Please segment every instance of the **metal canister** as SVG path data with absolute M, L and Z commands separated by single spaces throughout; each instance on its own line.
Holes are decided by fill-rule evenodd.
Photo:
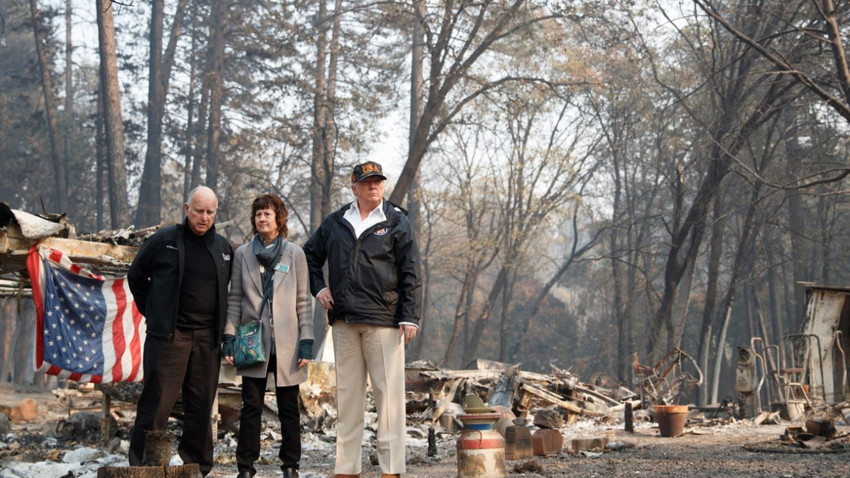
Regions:
M 457 441 L 458 478 L 502 478 L 506 477 L 505 464 L 505 441 L 499 432 L 495 430 L 495 424 L 501 416 L 497 413 L 479 414 L 463 415 L 459 417 L 464 426 Z

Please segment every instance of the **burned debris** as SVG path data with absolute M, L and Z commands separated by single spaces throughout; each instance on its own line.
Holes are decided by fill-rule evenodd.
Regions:
M 640 393 L 620 388 L 613 390 L 582 382 L 578 376 L 555 368 L 551 374 L 524 372 L 517 366 L 485 370 L 445 370 L 423 362 L 408 365 L 408 436 L 411 465 L 427 467 L 458 460 L 457 444 L 469 422 L 469 416 L 489 415 L 491 430 L 505 442 L 499 450 L 488 449 L 491 455 L 503 454 L 505 475 L 536 466 L 545 469 L 554 465 L 547 460 L 594 459 L 613 452 L 642 453 L 634 441 L 662 434 L 639 398 Z M 51 437 L 54 448 L 98 447 L 122 457 L 134 407 L 124 401 L 136 399 L 132 384 L 72 385 L 56 391 Z M 325 362 L 311 363 L 310 380 L 302 386 L 302 419 L 304 442 L 317 463 L 332 463 L 335 431 L 333 364 Z M 813 417 L 809 422 L 780 426 L 787 431 L 780 437 L 778 432 L 771 441 L 745 445 L 756 451 L 807 450 L 811 452 L 844 450 L 848 437 L 836 420 L 828 421 Z M 219 465 L 232 466 L 235 425 L 239 410 L 238 382 L 224 374 L 219 391 L 216 460 Z M 51 459 L 44 444 L 47 426 L 39 426 L 36 433 L 42 438 L 25 438 L 21 432 L 4 435 L 17 449 L 0 450 L 0 459 L 32 460 L 35 455 L 51 463 L 62 460 L 61 453 Z M 684 406 L 687 419 L 684 434 L 699 437 L 703 430 L 725 430 L 741 422 L 756 426 L 756 420 L 738 421 L 732 417 L 724 421 L 707 418 L 697 407 Z M 266 445 L 259 463 L 273 467 L 276 442 L 280 437 L 276 431 L 275 402 L 267 399 L 262 440 Z M 90 419 L 99 416 L 100 400 L 107 396 L 111 399 L 110 416 L 116 420 L 116 437 L 105 443 L 107 436 L 91 434 L 102 429 Z M 637 415 L 634 435 L 623 432 L 623 421 L 627 404 Z M 373 411 L 368 413 L 366 436 L 373 440 L 376 422 Z M 476 458 L 470 458 L 461 469 L 474 474 L 480 465 Z M 121 468 L 121 463 L 105 462 L 104 467 Z M 27 468 L 16 461 L 15 467 L 23 474 Z M 21 411 L 32 408 L 31 404 L 24 404 Z M 765 425 L 780 418 L 775 414 Z M 80 419 L 80 429 L 71 423 Z M 169 431 L 179 434 L 179 426 Z

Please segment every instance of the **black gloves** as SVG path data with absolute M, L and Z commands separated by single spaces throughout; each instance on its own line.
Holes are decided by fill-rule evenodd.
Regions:
M 314 340 L 308 339 L 303 339 L 299 341 L 298 352 L 298 359 L 304 359 L 311 360 L 313 359 L 312 348 Z
M 221 348 L 221 352 L 222 356 L 233 356 L 235 353 L 234 347 L 235 337 L 234 335 L 228 335 L 223 335 L 223 340 Z

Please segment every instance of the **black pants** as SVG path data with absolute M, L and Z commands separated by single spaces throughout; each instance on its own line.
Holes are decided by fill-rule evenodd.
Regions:
M 147 335 L 144 349 L 144 386 L 138 402 L 137 413 L 130 443 L 129 460 L 131 466 L 138 466 L 142 464 L 145 440 L 145 431 L 165 429 L 172 410 L 181 392 L 184 415 L 183 430 L 178 447 L 178 452 L 184 463 L 198 463 L 202 474 L 207 475 L 213 467 L 213 442 L 211 422 L 212 407 L 218 382 L 220 363 L 220 351 L 212 329 L 186 330 L 177 329 L 171 340 Z
M 239 471 L 249 471 L 252 476 L 257 472 L 253 465 L 260 455 L 260 440 L 263 404 L 266 387 L 266 378 L 252 378 L 242 376 L 242 396 L 243 404 L 241 412 L 238 442 L 236 451 L 237 467 Z M 275 392 L 281 428 L 282 440 L 278 455 L 282 463 L 282 467 L 298 468 L 301 456 L 300 423 L 300 414 L 298 406 L 299 385 L 276 387 Z M 276 375 L 275 370 L 276 358 L 273 354 L 268 361 L 272 372 Z

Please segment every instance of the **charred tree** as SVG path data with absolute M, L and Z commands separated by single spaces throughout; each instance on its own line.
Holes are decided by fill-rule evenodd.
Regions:
M 126 227 L 129 223 L 126 178 L 123 122 L 121 110 L 112 2 L 108 0 L 97 0 L 96 4 L 99 42 L 100 72 L 104 103 L 104 122 L 106 137 L 106 153 L 108 168 L 108 185 L 111 227 L 115 228 Z
M 209 95 L 209 122 L 207 140 L 207 168 L 206 185 L 214 190 L 217 189 L 220 164 L 220 156 L 222 128 L 223 82 L 224 49 L 227 8 L 228 3 L 223 0 L 213 0 L 211 7 L 209 58 L 209 69 L 206 73 Z
M 136 212 L 135 225 L 138 228 L 159 224 L 162 204 L 161 190 L 162 184 L 162 126 L 171 69 L 174 61 L 177 41 L 181 33 L 182 21 L 187 0 L 179 0 L 174 17 L 165 54 L 162 50 L 164 17 L 164 0 L 153 0 L 152 7 L 149 41 L 149 83 L 147 113 L 148 117 L 147 146 L 143 173 L 139 193 L 138 207 Z
M 48 131 L 55 187 L 54 195 L 55 205 L 60 212 L 67 212 L 67 202 L 68 196 L 67 179 L 64 161 L 60 154 L 60 142 L 57 121 L 57 113 L 54 99 L 50 65 L 45 45 L 45 28 L 38 5 L 37 0 L 30 0 L 30 9 L 32 17 L 32 25 L 42 85 L 46 120 Z

